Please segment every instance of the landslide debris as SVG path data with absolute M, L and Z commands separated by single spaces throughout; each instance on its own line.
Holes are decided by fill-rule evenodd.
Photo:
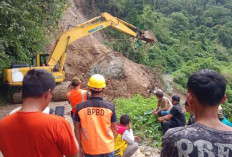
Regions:
M 105 94 L 105 99 L 110 100 L 110 101 L 117 97 L 130 97 L 136 94 L 140 94 L 146 97 L 150 96 L 149 95 L 149 90 L 155 87 L 163 89 L 163 82 L 160 73 L 150 68 L 143 65 L 137 64 L 129 60 L 123 56 L 118 52 L 116 52 L 105 46 L 101 41 L 104 41 L 104 36 L 101 32 L 97 32 L 92 35 L 79 39 L 74 42 L 68 47 L 67 56 L 65 64 L 66 77 L 66 81 L 70 81 L 72 77 L 77 76 L 82 80 L 82 87 L 86 89 L 87 82 L 90 76 L 95 73 L 99 73 L 105 76 L 107 80 L 107 86 Z M 82 8 L 84 1 L 71 0 L 72 4 L 67 10 L 64 15 L 59 25 L 60 29 L 56 32 L 56 36 L 50 46 L 50 50 L 61 33 L 73 27 L 90 19 L 89 17 L 83 14 L 83 8 Z M 67 84 L 65 84 L 65 88 L 67 88 Z

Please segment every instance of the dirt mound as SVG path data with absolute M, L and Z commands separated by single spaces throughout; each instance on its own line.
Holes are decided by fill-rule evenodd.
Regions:
M 87 82 L 90 76 L 95 73 L 99 73 L 103 75 L 107 78 L 107 86 L 105 98 L 108 100 L 112 100 L 116 97 L 130 97 L 134 95 L 139 93 L 146 97 L 149 96 L 148 90 L 155 86 L 161 88 L 163 83 L 158 72 L 157 72 L 152 69 L 142 65 L 137 64 L 127 59 L 119 53 L 112 50 L 101 43 L 104 36 L 99 32 L 92 35 L 82 38 L 72 43 L 68 48 L 66 62 L 65 64 L 66 78 L 67 81 L 71 80 L 72 77 L 77 76 L 82 80 L 82 87 L 86 88 Z M 60 34 L 68 29 L 86 21 L 90 19 L 82 14 L 83 10 L 84 1 L 77 1 L 71 0 L 72 4 L 70 8 L 66 11 L 60 23 L 60 28 L 55 34 Z M 51 45 L 55 43 L 53 41 Z

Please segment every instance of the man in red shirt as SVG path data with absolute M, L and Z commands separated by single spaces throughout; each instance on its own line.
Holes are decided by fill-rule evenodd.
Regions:
M 48 105 L 52 97 L 52 91 L 55 86 L 55 82 L 54 78 L 52 74 L 45 70 L 37 69 L 33 69 L 26 74 L 23 80 L 23 87 L 22 92 L 23 104 L 21 109 L 17 112 L 13 114 L 7 116 L 0 121 L 0 150 L 4 156 L 11 157 L 23 157 L 28 156 L 32 157 L 36 156 L 63 157 L 63 155 L 71 157 L 78 157 L 78 145 L 75 141 L 71 128 L 70 124 L 64 118 L 59 116 L 46 114 L 42 112 Z

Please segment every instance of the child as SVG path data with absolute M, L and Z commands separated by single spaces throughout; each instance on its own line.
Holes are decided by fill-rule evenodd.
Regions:
M 129 157 L 133 155 L 137 150 L 139 146 L 137 145 L 139 144 L 134 141 L 139 141 L 139 137 L 133 135 L 133 130 L 132 132 L 130 121 L 130 117 L 126 114 L 125 114 L 120 117 L 120 124 L 117 125 L 117 136 L 115 144 L 115 150 L 114 148 L 115 154 L 115 156 L 120 157 Z

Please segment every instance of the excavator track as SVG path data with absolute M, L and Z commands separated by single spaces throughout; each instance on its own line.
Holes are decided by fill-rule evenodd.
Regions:
M 13 94 L 12 99 L 13 103 L 16 104 L 21 104 L 22 102 L 22 92 L 20 91 L 21 92 L 17 92 Z
M 56 85 L 55 89 L 53 91 L 53 101 L 65 101 L 67 100 L 66 95 L 69 90 L 68 89 L 69 86 L 71 82 L 69 81 L 65 82 L 62 82 Z
M 53 97 L 52 100 L 55 101 L 65 101 L 67 100 L 66 95 L 69 90 L 68 89 L 69 86 L 71 82 L 69 81 L 65 82 L 62 82 L 56 85 L 55 90 L 54 88 L 52 95 L 53 93 Z M 20 88 L 20 91 L 17 87 L 17 91 L 15 88 L 11 88 L 10 91 L 12 93 L 7 93 L 11 96 L 9 96 L 11 102 L 15 104 L 21 104 L 22 102 L 22 92 Z

